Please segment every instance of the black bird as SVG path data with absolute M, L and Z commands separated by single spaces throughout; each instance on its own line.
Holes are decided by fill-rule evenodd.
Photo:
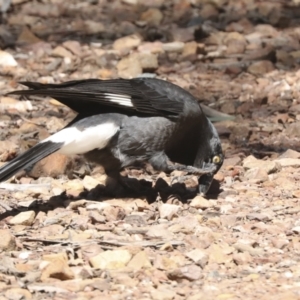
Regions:
M 0 182 L 8 179 L 19 171 L 32 165 L 54 152 L 59 152 L 66 155 L 83 154 L 87 160 L 98 163 L 103 166 L 108 176 L 120 181 L 120 170 L 125 167 L 133 166 L 139 163 L 148 162 L 157 170 L 168 172 L 175 170 L 185 171 L 189 174 L 196 174 L 199 178 L 199 192 L 204 194 L 208 191 L 214 175 L 219 169 L 223 162 L 223 153 L 219 137 L 215 128 L 205 115 L 196 99 L 189 93 L 180 87 L 167 81 L 151 78 L 137 78 L 129 80 L 125 79 L 102 80 L 94 79 L 70 81 L 60 84 L 44 84 L 33 82 L 20 82 L 31 90 L 20 90 L 9 93 L 17 95 L 41 95 L 53 97 L 78 113 L 77 117 L 63 129 L 47 138 L 12 160 L 0 168 Z

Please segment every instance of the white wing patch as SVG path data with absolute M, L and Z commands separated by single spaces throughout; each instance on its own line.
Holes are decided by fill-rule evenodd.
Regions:
M 117 103 L 123 106 L 132 107 L 133 107 L 133 105 L 131 101 L 131 96 L 124 94 L 118 94 L 108 93 L 104 93 L 106 99 L 111 102 Z
M 95 149 L 102 149 L 106 147 L 112 137 L 116 134 L 120 127 L 113 123 L 105 123 L 96 126 L 87 128 L 81 131 L 75 127 L 66 128 L 54 134 L 41 142 L 41 143 L 45 142 L 50 141 L 54 143 L 65 143 L 58 152 L 62 154 L 68 155 L 81 154 L 88 152 Z

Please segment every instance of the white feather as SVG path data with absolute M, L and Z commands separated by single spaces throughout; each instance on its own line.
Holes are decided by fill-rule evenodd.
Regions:
M 105 123 L 96 126 L 87 128 L 81 131 L 75 127 L 66 128 L 54 134 L 41 142 L 41 143 L 45 142 L 50 141 L 54 143 L 65 143 L 58 152 L 67 155 L 82 154 L 90 151 L 96 149 L 102 149 L 106 147 L 109 141 L 116 133 L 120 127 L 113 123 Z
M 128 95 L 119 94 L 105 93 L 105 98 L 106 96 L 107 100 L 112 102 L 117 103 L 124 106 L 133 107 L 133 105 L 131 101 L 131 97 Z

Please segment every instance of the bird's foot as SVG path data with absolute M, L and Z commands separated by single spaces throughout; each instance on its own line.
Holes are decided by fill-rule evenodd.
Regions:
M 171 181 L 171 185 L 173 185 L 175 183 L 183 183 L 192 176 L 188 175 L 184 175 L 182 176 L 177 176 L 173 177 Z
M 201 176 L 201 175 L 214 173 L 216 171 L 216 167 L 215 165 L 211 165 L 211 166 L 203 168 L 198 168 L 191 166 L 187 166 L 187 168 L 186 169 L 189 174 L 192 174 L 197 176 Z
M 178 165 L 168 165 L 168 171 L 183 171 L 193 175 L 200 176 L 206 174 L 211 174 L 215 172 L 216 170 L 216 166 L 214 165 L 212 165 L 208 167 L 203 168 L 199 168 L 192 166 Z

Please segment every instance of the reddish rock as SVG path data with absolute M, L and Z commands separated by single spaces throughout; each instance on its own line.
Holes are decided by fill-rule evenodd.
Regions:
M 29 173 L 30 176 L 36 178 L 43 177 L 47 177 L 49 176 L 55 178 L 59 176 L 67 173 L 67 172 L 72 170 L 72 160 L 71 158 L 64 155 L 57 153 L 55 153 L 51 155 L 38 162 Z

